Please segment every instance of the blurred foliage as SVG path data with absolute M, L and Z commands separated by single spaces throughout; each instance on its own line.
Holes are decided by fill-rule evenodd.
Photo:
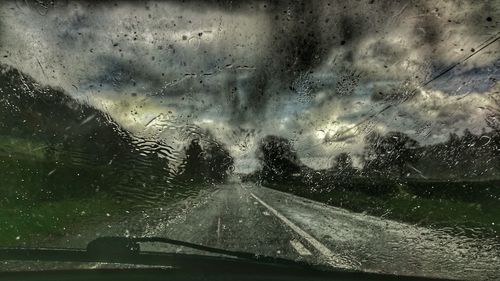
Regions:
M 83 102 L 73 99 L 60 90 L 42 86 L 28 76 L 11 67 L 0 65 L 0 145 L 0 208 L 0 243 L 17 241 L 19 243 L 28 241 L 35 236 L 46 237 L 61 235 L 67 227 L 91 218 L 97 220 L 107 213 L 125 210 L 148 208 L 181 199 L 196 193 L 206 184 L 223 182 L 231 171 L 233 161 L 226 149 L 213 139 L 203 148 L 192 143 L 187 149 L 180 174 L 173 168 L 170 162 L 177 155 L 172 147 L 161 140 L 135 136 L 124 129 L 105 113 Z M 203 179 L 192 182 L 186 178 Z
M 362 169 L 355 168 L 350 154 L 342 153 L 336 156 L 330 168 L 321 170 L 311 169 L 299 161 L 290 141 L 281 137 L 269 136 L 263 139 L 257 153 L 262 168 L 241 178 L 245 181 L 258 182 L 265 186 L 359 212 L 382 216 L 412 223 L 438 227 L 450 227 L 464 232 L 468 235 L 477 232 L 467 230 L 479 228 L 484 235 L 496 237 L 500 227 L 500 215 L 498 206 L 500 202 L 500 182 L 499 133 L 494 130 L 476 136 L 466 129 L 461 137 L 452 133 L 448 141 L 433 145 L 421 146 L 407 135 L 399 132 L 390 132 L 385 135 L 374 133 L 367 136 Z
M 198 183 L 207 183 L 212 184 L 224 182 L 232 171 L 234 162 L 227 149 L 218 143 L 213 141 L 206 142 L 203 148 L 199 139 L 193 139 L 189 145 L 185 150 L 186 157 L 181 165 L 181 171 L 179 175 L 179 178 L 189 182 Z

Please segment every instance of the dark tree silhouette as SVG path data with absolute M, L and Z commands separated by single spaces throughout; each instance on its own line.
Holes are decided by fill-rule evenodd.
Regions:
M 450 133 L 449 138 L 447 142 L 443 145 L 445 146 L 437 147 L 437 152 L 442 160 L 442 163 L 446 165 L 449 170 L 456 171 L 456 166 L 460 163 L 460 159 L 462 147 L 462 143 L 460 137 L 455 133 Z M 449 176 L 454 176 L 453 171 Z
M 233 166 L 233 159 L 226 148 L 225 148 L 220 144 L 214 141 L 206 141 L 202 146 L 199 139 L 194 139 L 186 149 L 186 157 L 184 160 L 182 165 L 180 178 L 187 181 L 198 183 L 219 183 L 223 182 L 231 171 Z
M 336 156 L 334 160 L 332 162 L 331 170 L 335 176 L 342 178 L 347 178 L 353 176 L 357 171 L 358 170 L 353 167 L 353 164 L 351 156 L 347 153 L 340 153 L 340 154 Z
M 374 133 L 367 136 L 365 140 L 366 145 L 365 150 L 365 165 L 364 170 L 369 174 L 374 174 L 389 176 L 395 174 L 401 178 L 402 178 L 411 170 L 410 167 L 419 160 L 419 154 L 417 150 L 419 146 L 418 142 L 412 139 L 406 134 L 399 132 L 389 132 L 384 136 Z
M 499 174 L 500 164 L 498 154 L 494 154 L 498 146 L 495 141 L 495 131 L 488 131 L 484 130 L 480 135 L 476 135 L 465 128 L 461 137 L 455 133 L 450 133 L 447 141 L 432 145 L 425 146 L 420 148 L 420 158 L 415 167 L 429 178 L 467 179 L 482 177 L 483 179 L 487 177 L 497 177 Z
M 220 183 L 224 181 L 233 169 L 234 161 L 227 149 L 218 143 L 212 142 L 208 145 L 206 155 L 208 162 L 208 168 L 207 175 L 213 183 Z
M 300 172 L 302 164 L 300 163 L 291 143 L 288 139 L 276 136 L 267 136 L 261 140 L 256 155 L 262 166 L 261 177 L 262 179 L 270 182 L 275 181 L 282 181 L 291 179 L 294 173 Z
M 181 171 L 180 178 L 189 181 L 197 183 L 205 182 L 206 180 L 208 169 L 208 162 L 206 159 L 205 154 L 200 144 L 199 139 L 193 139 L 185 151 L 186 157 L 183 162 L 181 166 Z

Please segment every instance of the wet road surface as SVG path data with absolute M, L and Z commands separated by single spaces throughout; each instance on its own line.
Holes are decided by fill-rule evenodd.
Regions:
M 357 269 L 366 271 L 408 275 L 415 275 L 477 280 L 500 279 L 500 271 L 497 266 L 500 262 L 499 242 L 492 239 L 475 239 L 453 236 L 444 232 L 397 222 L 348 211 L 285 193 L 251 184 L 235 182 L 231 184 L 221 185 L 215 191 L 203 192 L 199 195 L 168 207 L 148 211 L 106 227 L 96 232 L 65 238 L 64 246 L 82 247 L 95 236 L 113 235 L 156 236 L 186 241 L 207 246 L 331 265 L 335 267 Z M 141 244 L 141 250 L 152 251 L 198 252 L 181 247 L 155 243 Z

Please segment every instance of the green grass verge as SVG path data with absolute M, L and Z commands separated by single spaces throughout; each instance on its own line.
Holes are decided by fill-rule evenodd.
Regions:
M 497 200 L 484 200 L 476 202 L 467 202 L 455 199 L 425 198 L 410 194 L 403 186 L 398 192 L 381 196 L 372 196 L 358 191 L 332 190 L 313 190 L 305 186 L 297 186 L 291 187 L 278 184 L 268 186 L 280 190 L 288 190 L 297 195 L 334 206 L 341 207 L 356 212 L 364 213 L 413 224 L 435 228 L 447 228 L 451 231 L 468 236 L 498 237 L 500 233 L 500 210 Z
M 85 158 L 80 159 L 80 154 L 67 151 L 56 157 L 46 156 L 44 143 L 8 136 L 0 136 L 0 246 L 10 246 L 35 245 L 39 242 L 57 238 L 83 227 L 96 229 L 104 223 L 113 221 L 115 216 L 129 216 L 141 210 L 157 206 L 165 206 L 173 202 L 182 200 L 212 186 L 211 185 L 180 181 L 176 179 L 166 180 L 166 174 L 161 165 L 166 163 L 151 161 L 136 169 L 134 165 L 145 159 L 140 158 L 129 163 L 99 164 Z M 96 155 L 89 155 L 91 160 Z
M 127 210 L 127 206 L 114 200 L 104 194 L 90 198 L 82 199 L 72 199 L 49 202 L 39 202 L 28 205 L 4 206 L 0 209 L 0 246 L 10 246 L 53 238 L 62 237 L 69 228 L 81 224 L 90 224 L 104 220 L 107 216 L 114 216 L 122 214 Z

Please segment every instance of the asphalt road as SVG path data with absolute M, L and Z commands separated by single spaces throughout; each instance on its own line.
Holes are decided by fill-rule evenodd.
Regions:
M 500 244 L 498 240 L 461 237 L 451 235 L 444 231 L 433 230 L 357 213 L 351 212 L 274 190 L 245 183 L 236 182 L 220 186 L 216 189 L 163 208 L 150 210 L 115 223 L 109 223 L 97 230 L 66 237 L 60 245 L 82 247 L 95 236 L 112 235 L 161 236 L 224 249 L 241 251 L 329 265 L 335 267 L 355 269 L 373 272 L 480 280 L 500 280 Z M 141 244 L 141 249 L 149 251 L 164 251 L 191 252 L 195 251 L 186 248 L 155 243 Z

